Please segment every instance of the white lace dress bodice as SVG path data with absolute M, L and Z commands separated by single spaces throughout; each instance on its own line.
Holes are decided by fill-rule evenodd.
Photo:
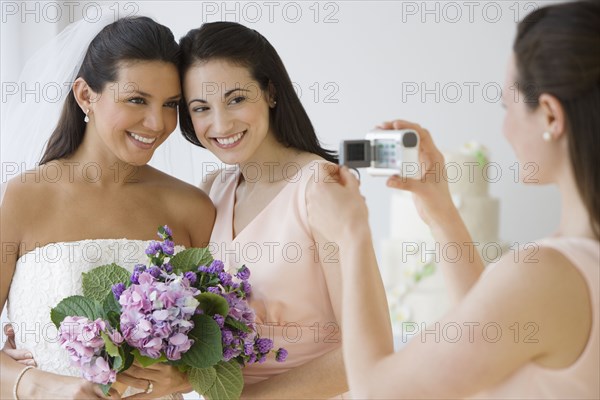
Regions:
M 58 340 L 58 331 L 50 319 L 50 310 L 66 297 L 74 295 L 82 295 L 82 274 L 102 265 L 115 263 L 131 271 L 136 264 L 147 263 L 145 251 L 149 241 L 122 239 L 97 239 L 68 242 L 51 243 L 28 252 L 18 259 L 10 288 L 7 305 L 8 318 L 14 326 L 16 347 L 30 350 L 40 369 L 62 375 L 81 376 L 80 371 L 71 366 L 67 352 L 60 347 Z M 181 398 L 179 394 L 167 398 Z M 180 251 L 184 247 L 177 247 L 175 251 Z

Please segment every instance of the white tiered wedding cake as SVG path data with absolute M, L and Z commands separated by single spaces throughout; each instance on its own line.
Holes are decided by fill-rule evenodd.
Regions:
M 451 245 L 443 246 L 435 242 L 427 225 L 420 219 L 410 192 L 394 191 L 391 200 L 390 227 L 390 238 L 383 241 L 381 270 L 388 297 L 392 319 L 396 332 L 402 323 L 415 322 L 420 328 L 423 323 L 427 324 L 440 319 L 449 307 L 449 300 L 444 285 L 443 278 L 435 263 L 442 257 L 453 259 L 456 254 L 456 246 Z M 488 190 L 488 159 L 485 149 L 480 145 L 469 143 L 459 150 L 444 153 L 446 164 L 446 174 L 453 199 L 472 237 L 476 249 L 483 254 L 484 261 L 497 258 L 502 252 L 498 237 L 499 229 L 499 200 L 490 196 Z

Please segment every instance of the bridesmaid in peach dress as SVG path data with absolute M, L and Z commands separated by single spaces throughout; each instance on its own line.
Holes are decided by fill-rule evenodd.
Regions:
M 483 273 L 482 261 L 463 260 L 442 265 L 450 289 L 457 301 L 453 309 L 436 324 L 427 327 L 427 332 L 412 339 L 403 349 L 394 353 L 391 340 L 383 339 L 377 334 L 377 327 L 387 328 L 386 308 L 369 297 L 357 298 L 353 293 L 378 290 L 376 261 L 371 250 L 366 206 L 358 191 L 358 182 L 343 168 L 340 173 L 341 183 L 334 191 L 329 185 L 316 184 L 308 195 L 308 216 L 319 221 L 323 236 L 339 240 L 342 266 L 344 351 L 351 392 L 361 398 L 406 398 L 591 399 L 600 399 L 600 171 L 598 167 L 600 123 L 600 2 L 581 1 L 545 7 L 533 12 L 520 23 L 506 82 L 504 134 L 513 147 L 521 165 L 534 162 L 539 166 L 538 183 L 558 185 L 563 206 L 559 228 L 553 235 L 502 258 Z M 440 245 L 472 242 L 449 196 L 447 183 L 436 179 L 433 167 L 444 160 L 426 129 L 405 121 L 393 121 L 382 128 L 414 128 L 421 134 L 421 158 L 430 172 L 420 180 L 390 178 L 388 185 L 414 192 L 422 216 L 430 226 Z M 516 100 L 509 89 L 516 83 L 524 90 Z
M 288 350 L 289 355 L 285 364 L 270 360 L 244 368 L 245 387 L 242 397 L 279 398 L 326 398 L 341 395 L 348 391 L 341 349 L 340 313 L 341 308 L 340 271 L 334 246 L 327 244 L 315 231 L 319 222 L 309 223 L 305 197 L 306 190 L 326 176 L 326 169 L 336 166 L 336 156 L 320 146 L 314 130 L 279 56 L 267 40 L 256 31 L 235 23 L 219 22 L 204 24 L 201 28 L 190 31 L 180 42 L 183 58 L 182 72 L 185 102 L 180 108 L 180 124 L 186 140 L 212 151 L 223 163 L 237 166 L 232 169 L 223 169 L 204 178 L 201 186 L 210 196 L 217 210 L 217 218 L 211 239 L 212 251 L 232 269 L 244 264 L 251 268 L 253 289 L 251 304 L 255 309 L 260 331 Z M 391 338 L 389 322 L 382 332 Z M 384 293 L 380 280 L 378 293 Z

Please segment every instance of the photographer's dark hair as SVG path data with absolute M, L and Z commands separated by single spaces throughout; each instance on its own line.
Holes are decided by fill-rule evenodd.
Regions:
M 100 32 L 92 41 L 89 46 L 77 76 L 83 78 L 94 92 L 101 93 L 106 84 L 117 80 L 119 69 L 124 62 L 139 61 L 164 61 L 178 66 L 179 58 L 179 47 L 170 29 L 147 17 L 137 17 L 122 18 L 103 28 Z M 51 136 L 40 162 L 42 164 L 72 155 L 82 142 L 86 124 L 84 120 L 85 115 L 77 103 L 72 89 L 67 96 L 61 115 L 56 127 Z
M 279 55 L 270 43 L 259 33 L 238 23 L 228 22 L 204 23 L 200 28 L 189 31 L 180 41 L 182 59 L 180 68 L 182 79 L 192 66 L 214 60 L 224 60 L 248 69 L 253 79 L 257 81 L 263 91 L 268 93 L 270 84 L 275 92 L 276 107 L 270 110 L 270 122 L 277 140 L 285 146 L 316 154 L 331 162 L 338 163 L 336 153 L 321 147 L 312 124 L 294 89 L 292 82 Z M 183 135 L 190 143 L 203 147 L 196 136 L 185 100 L 182 100 L 179 108 L 180 126 Z
M 597 160 L 600 154 L 600 1 L 577 1 L 540 8 L 527 16 L 519 25 L 513 49 L 516 57 L 517 75 L 517 82 L 529 108 L 534 111 L 539 105 L 538 100 L 542 93 L 551 94 L 559 100 L 566 114 L 570 160 L 579 192 L 591 218 L 591 226 L 596 238 L 600 238 L 600 170 L 597 166 Z

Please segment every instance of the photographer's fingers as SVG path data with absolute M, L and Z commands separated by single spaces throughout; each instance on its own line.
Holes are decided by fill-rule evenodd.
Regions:
M 340 168 L 339 173 L 339 177 L 340 183 L 342 186 L 358 190 L 359 185 L 360 187 L 360 182 L 349 169 L 345 166 L 344 166 Z
M 415 191 L 418 187 L 419 180 L 405 177 L 398 175 L 393 176 L 389 177 L 386 183 L 388 187 L 402 190 L 411 191 Z

